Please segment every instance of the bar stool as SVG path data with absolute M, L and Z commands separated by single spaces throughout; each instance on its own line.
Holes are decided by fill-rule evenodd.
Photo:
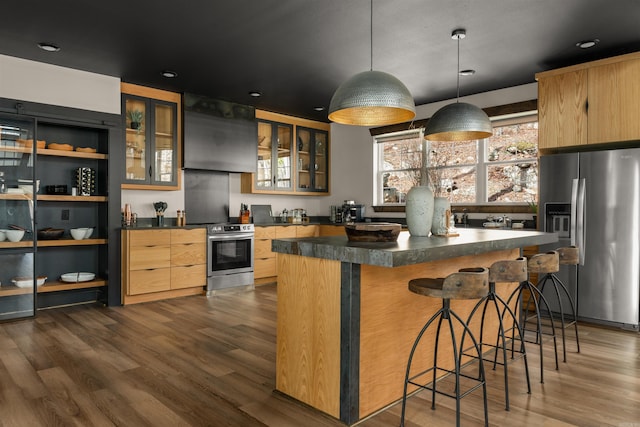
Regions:
M 554 289 L 558 303 L 562 334 L 563 354 L 563 361 L 566 362 L 566 343 L 564 329 L 574 324 L 575 329 L 575 336 L 578 354 L 580 349 L 578 333 L 577 316 L 575 305 L 572 297 L 564 284 L 555 273 L 559 271 L 559 265 L 557 269 L 554 266 L 547 271 L 543 268 L 541 272 L 545 274 L 538 282 L 537 286 L 541 293 L 543 292 L 546 284 L 550 282 Z M 579 261 L 579 249 L 575 246 L 557 248 L 556 251 L 558 254 L 560 265 L 578 265 Z M 570 304 L 572 319 L 567 323 L 565 323 L 565 314 L 562 301 L 561 291 L 567 298 Z
M 532 302 L 535 313 L 536 329 L 532 331 L 536 334 L 536 341 L 528 341 L 539 345 L 540 361 L 540 382 L 544 384 L 544 373 L 543 342 L 542 338 L 543 332 L 541 318 L 541 305 L 545 306 L 550 316 L 551 324 L 551 333 L 546 335 L 552 336 L 556 370 L 559 369 L 555 328 L 552 314 L 547 300 L 539 289 L 530 282 L 529 277 L 526 281 L 520 282 L 519 286 L 514 290 L 507 300 L 507 305 L 511 306 L 511 301 L 515 296 L 516 306 L 519 313 L 521 330 L 523 333 L 527 331 L 526 326 L 529 319 L 529 313 Z M 534 255 L 528 260 L 527 265 L 528 275 L 532 273 L 538 273 L 552 269 L 559 264 L 558 257 L 558 253 L 554 251 Z M 523 303 L 523 294 L 526 290 L 529 294 L 529 297 L 526 308 Z
M 402 403 L 401 426 L 404 426 L 407 392 L 408 384 L 432 391 L 432 409 L 435 409 L 435 399 L 436 393 L 456 399 L 456 425 L 460 427 L 460 400 L 482 386 L 483 394 L 485 426 L 488 426 L 487 396 L 485 374 L 479 345 L 465 321 L 449 307 L 451 299 L 479 299 L 485 297 L 488 293 L 488 268 L 473 268 L 451 274 L 445 278 L 421 278 L 411 280 L 408 286 L 409 290 L 419 295 L 442 299 L 442 306 L 426 323 L 417 336 L 410 353 L 407 365 Z M 411 366 L 415 351 L 422 337 L 429 327 L 438 318 L 434 347 L 433 366 L 411 376 Z M 454 328 L 454 318 L 470 338 L 474 345 L 479 365 L 479 377 L 475 377 L 461 373 L 461 364 L 462 352 L 457 343 Z M 454 369 L 448 369 L 438 366 L 438 346 L 442 325 L 445 320 L 449 327 L 452 345 Z M 455 389 L 453 394 L 437 389 L 437 375 L 438 371 L 455 375 Z M 478 382 L 461 393 L 460 378 L 463 377 Z M 417 382 L 417 379 L 432 372 L 431 381 L 427 383 Z
M 507 351 L 511 352 L 511 359 L 514 359 L 514 353 L 519 353 L 523 356 L 527 387 L 527 391 L 530 395 L 531 390 L 527 358 L 524 342 L 524 333 L 513 310 L 496 292 L 496 283 L 511 283 L 516 282 L 520 283 L 528 281 L 527 260 L 521 257 L 514 260 L 508 260 L 498 261 L 492 264 L 489 269 L 489 291 L 487 295 L 478 301 L 469 316 L 467 324 L 470 324 L 477 311 L 482 307 L 482 311 L 480 327 L 480 334 L 478 342 L 481 350 L 484 345 L 495 348 L 495 352 L 493 360 L 493 370 L 498 363 L 504 367 L 505 399 L 505 409 L 509 411 L 508 363 Z M 487 310 L 490 305 L 495 308 L 498 321 L 498 334 L 495 345 L 484 343 L 483 335 L 485 328 L 485 321 Z M 517 331 L 517 337 L 511 336 L 512 347 L 508 351 L 508 342 L 505 332 L 505 320 L 511 322 L 507 331 Z M 502 350 L 502 362 L 497 362 L 498 350 Z M 519 349 L 514 349 L 516 339 L 520 344 Z M 464 333 L 462 340 L 464 343 Z

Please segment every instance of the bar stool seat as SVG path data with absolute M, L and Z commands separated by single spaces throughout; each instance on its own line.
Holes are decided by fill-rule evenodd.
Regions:
M 504 367 L 505 399 L 505 409 L 509 411 L 508 351 L 513 360 L 516 352 L 522 356 L 524 363 L 527 391 L 530 395 L 531 391 L 527 357 L 524 342 L 524 333 L 518 321 L 518 317 L 512 309 L 496 291 L 496 283 L 520 283 L 528 281 L 527 258 L 520 257 L 514 260 L 504 260 L 493 263 L 489 268 L 489 291 L 487 295 L 478 301 L 469 316 L 467 324 L 471 324 L 474 315 L 482 308 L 481 312 L 480 335 L 478 341 L 480 348 L 487 346 L 495 348 L 495 353 L 493 359 L 493 370 L 498 363 Z M 485 321 L 489 306 L 493 307 L 498 320 L 498 332 L 495 344 L 484 342 Z M 502 353 L 502 362 L 498 362 L 498 353 L 501 349 Z M 511 339 L 507 339 L 506 331 L 512 331 Z M 519 348 L 515 348 L 515 341 L 519 342 Z M 511 349 L 507 348 L 510 341 Z M 517 332 L 517 336 L 513 335 Z
M 554 270 L 559 271 L 559 258 L 558 253 L 554 251 L 533 255 L 527 262 L 528 277 L 526 281 L 520 282 L 519 286 L 513 291 L 507 300 L 507 305 L 511 306 L 511 302 L 515 297 L 516 308 L 515 312 L 519 314 L 521 329 L 523 333 L 529 331 L 526 327 L 530 317 L 530 310 L 532 304 L 535 313 L 532 317 L 536 325 L 536 330 L 529 330 L 535 333 L 535 341 L 526 341 L 539 345 L 540 363 L 540 382 L 544 384 L 544 370 L 543 331 L 541 306 L 545 307 L 550 316 L 551 322 L 550 321 L 551 332 L 546 334 L 552 336 L 555 361 L 555 369 L 559 369 L 557 349 L 557 342 L 553 317 L 547 300 L 538 287 L 534 286 L 529 279 L 531 273 L 538 273 L 543 270 L 548 271 Z M 523 301 L 523 296 L 526 291 L 529 295 L 526 307 Z
M 555 250 L 558 254 L 559 264 L 556 269 L 555 265 L 550 268 L 545 268 L 549 266 L 540 266 L 538 273 L 543 274 L 542 278 L 538 282 L 537 286 L 541 293 L 544 292 L 545 284 L 550 283 L 554 290 L 554 294 L 557 299 L 559 311 L 559 316 L 562 335 L 563 353 L 563 361 L 566 362 L 566 346 L 565 329 L 573 325 L 575 329 L 575 335 L 577 350 L 578 354 L 580 351 L 576 307 L 573 299 L 564 283 L 560 280 L 556 274 L 559 270 L 559 265 L 572 265 L 578 265 L 579 261 L 579 248 L 574 245 L 569 247 L 562 247 Z M 570 306 L 570 313 L 565 313 L 562 295 L 566 296 Z M 570 314 L 570 319 L 568 323 L 566 321 L 566 314 Z
M 482 386 L 483 395 L 485 426 L 488 426 L 487 394 L 485 374 L 480 347 L 465 321 L 451 309 L 450 304 L 451 299 L 480 299 L 488 295 L 488 268 L 473 268 L 451 274 L 445 278 L 421 278 L 411 280 L 408 285 L 409 290 L 415 294 L 442 299 L 442 307 L 430 317 L 419 333 L 412 347 L 407 364 L 402 403 L 401 426 L 404 426 L 408 384 L 432 391 L 432 409 L 435 409 L 435 399 L 436 393 L 456 399 L 456 425 L 460 427 L 460 400 Z M 433 352 L 433 366 L 417 373 L 411 371 L 412 361 L 420 340 L 430 326 L 438 319 Z M 454 320 L 464 329 L 463 334 L 468 334 L 474 345 L 476 356 L 473 360 L 478 360 L 479 366 L 479 373 L 477 377 L 461 373 L 462 350 L 457 342 L 454 327 Z M 451 334 L 452 354 L 454 368 L 450 369 L 438 366 L 438 346 L 443 323 L 446 323 Z M 450 374 L 455 375 L 455 387 L 453 395 L 437 388 L 437 373 Z M 461 392 L 461 377 L 472 380 L 473 385 Z

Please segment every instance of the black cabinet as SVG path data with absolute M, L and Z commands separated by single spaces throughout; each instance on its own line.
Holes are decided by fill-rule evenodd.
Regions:
M 328 192 L 328 187 L 329 166 L 328 157 L 328 132 L 320 130 L 298 126 L 296 129 L 297 137 L 297 191 L 318 192 Z
M 6 192 L 0 195 L 0 229 L 21 228 L 26 231 L 19 241 L 0 241 L 0 318 L 32 316 L 37 308 L 99 300 L 112 305 L 120 303 L 118 239 L 112 240 L 120 226 L 120 192 L 119 169 L 109 161 L 110 150 L 118 144 L 119 116 L 40 104 L 22 103 L 10 100 L 0 100 L 0 125 L 2 129 L 0 147 L 0 170 L 5 174 Z M 76 189 L 80 186 L 79 171 L 92 178 L 86 194 Z M 84 238 L 76 240 L 70 233 L 71 228 L 91 228 Z M 66 273 L 90 273 L 95 276 L 90 279 L 69 278 Z M 43 233 L 45 229 L 61 231 L 58 235 Z M 31 308 L 27 309 L 26 301 L 30 301 Z M 114 292 L 111 296 L 111 279 Z

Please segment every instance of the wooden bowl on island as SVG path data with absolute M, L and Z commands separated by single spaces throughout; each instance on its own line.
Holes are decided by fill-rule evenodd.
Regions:
M 349 241 L 358 242 L 393 242 L 397 241 L 398 236 L 402 228 L 401 224 L 384 222 L 363 222 L 361 223 L 345 224 L 345 230 Z

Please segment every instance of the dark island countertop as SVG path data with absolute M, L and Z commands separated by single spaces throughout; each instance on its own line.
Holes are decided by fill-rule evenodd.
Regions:
M 485 229 L 458 229 L 459 237 L 413 237 L 406 231 L 401 232 L 396 242 L 385 243 L 363 242 L 351 242 L 344 236 L 276 239 L 272 241 L 272 248 L 274 252 L 360 264 L 388 267 L 397 267 L 469 255 L 475 255 L 488 252 L 554 243 L 558 241 L 558 234 L 534 231 Z

